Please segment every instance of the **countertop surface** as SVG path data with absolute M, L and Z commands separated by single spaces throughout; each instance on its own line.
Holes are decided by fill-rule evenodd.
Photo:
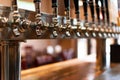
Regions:
M 92 80 L 94 79 L 96 75 L 95 74 L 95 62 L 91 62 L 83 61 L 77 59 L 74 59 L 66 61 L 56 63 L 43 66 L 35 68 L 22 71 L 21 78 L 21 80 Z

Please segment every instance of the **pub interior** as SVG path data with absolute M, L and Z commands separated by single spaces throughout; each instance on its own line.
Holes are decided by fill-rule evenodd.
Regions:
M 120 0 L 0 0 L 0 80 L 120 80 L 120 59 L 119 55 L 120 51 Z

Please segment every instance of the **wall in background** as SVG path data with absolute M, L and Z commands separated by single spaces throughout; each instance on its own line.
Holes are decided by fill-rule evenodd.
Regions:
M 77 53 L 76 54 L 77 50 L 77 44 L 76 40 L 72 39 L 57 39 L 59 40 L 55 39 L 44 39 L 40 40 L 27 40 L 26 42 L 22 42 L 20 45 L 20 52 L 23 53 L 24 53 L 24 48 L 27 46 L 32 46 L 34 50 L 40 51 L 44 51 L 48 46 L 51 46 L 56 47 L 54 46 L 59 45 L 63 48 L 61 49 L 64 50 L 72 48 L 75 52 L 75 54 L 76 52 L 75 57 Z

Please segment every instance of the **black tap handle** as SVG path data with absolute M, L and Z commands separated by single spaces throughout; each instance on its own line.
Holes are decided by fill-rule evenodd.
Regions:
M 79 14 L 79 0 L 74 0 L 75 10 L 75 14 Z
M 94 4 L 93 0 L 89 0 L 90 7 L 92 20 L 94 23 L 95 20 L 95 18 L 94 13 L 95 15 L 94 10 Z
M 39 2 L 41 2 L 41 0 L 34 0 L 34 3 Z
M 104 0 L 101 0 L 101 10 L 104 23 L 105 21 L 105 5 Z
M 100 7 L 98 3 L 99 0 L 95 0 L 96 10 L 97 17 L 98 21 L 99 24 L 100 22 Z
M 65 10 L 68 11 L 70 10 L 70 0 L 64 0 Z
M 107 22 L 110 23 L 109 12 L 108 4 L 108 0 L 105 0 L 105 4 L 106 12 Z
M 52 5 L 53 9 L 54 7 L 58 7 L 58 0 L 52 0 Z
M 17 0 L 12 0 L 12 6 L 13 10 L 17 10 L 18 9 L 17 6 Z
M 40 11 L 40 4 L 41 0 L 34 0 L 36 10 L 36 14 L 37 12 L 39 15 Z
M 88 5 L 88 1 L 87 0 L 83 0 L 83 4 L 84 12 L 85 20 L 88 21 L 88 10 L 87 9 Z
M 13 5 L 17 5 L 17 0 L 13 0 L 12 3 Z

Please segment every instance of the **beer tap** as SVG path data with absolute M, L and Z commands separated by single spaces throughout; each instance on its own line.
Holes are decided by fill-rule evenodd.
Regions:
M 17 38 L 17 36 L 21 36 L 19 35 L 21 34 L 19 30 L 20 20 L 20 15 L 18 11 L 17 4 L 17 0 L 13 0 L 12 3 L 13 14 L 12 15 L 11 25 L 12 31 L 15 37 L 16 36 Z
M 92 22 L 95 23 L 95 19 L 94 8 L 94 4 L 93 0 L 89 0 L 89 4 L 91 13 Z
M 110 19 L 109 14 L 108 1 L 109 0 L 105 0 L 105 5 L 106 15 L 107 19 L 106 17 L 107 21 L 107 23 L 110 24 Z
M 106 23 L 106 17 L 105 12 L 106 12 L 105 8 L 105 4 L 104 0 L 101 0 L 101 6 L 102 18 L 102 24 L 103 22 L 102 27 L 101 33 L 102 31 L 103 35 L 105 38 L 108 37 L 108 33 L 107 35 L 108 31 L 108 29 Z
M 41 17 L 41 0 L 34 0 L 36 12 L 35 19 L 36 20 L 34 24 L 37 37 L 38 36 L 42 36 L 43 32 L 44 34 L 44 29 L 45 27 Z
M 80 15 L 79 6 L 79 0 L 74 0 L 75 10 L 76 17 L 77 21 L 77 25 L 74 26 L 77 26 L 77 30 L 75 32 L 77 36 L 77 37 L 81 37 L 81 28 L 82 24 L 81 26 L 80 16 L 79 13 Z
M 59 19 L 58 19 L 58 0 L 52 0 L 52 8 L 53 8 L 53 18 L 52 18 L 52 24 L 51 24 L 51 28 L 50 29 L 52 30 L 52 35 L 51 35 L 51 38 L 55 38 L 58 37 L 58 33 L 59 33 L 59 27 L 60 27 Z M 52 29 L 51 28 L 52 28 Z
M 17 7 L 17 0 L 13 0 L 12 3 L 12 16 L 11 13 L 8 21 L 7 20 L 8 25 L 10 21 L 10 25 L 13 33 L 15 37 L 21 36 L 19 35 L 24 32 L 29 28 L 30 22 L 29 20 L 25 19 L 24 19 L 21 17 Z M 10 18 L 11 17 L 13 18 Z
M 108 0 L 105 0 L 105 4 L 106 16 L 108 29 L 108 36 L 110 37 L 114 37 L 113 30 L 113 29 L 110 23 L 109 11 L 108 4 Z
M 64 28 L 63 26 L 63 30 L 62 33 L 63 31 L 65 36 L 63 37 L 70 37 L 71 35 L 71 29 L 72 25 L 71 27 L 70 13 L 70 0 L 64 0 L 65 8 L 65 14 L 66 20 L 64 21 L 66 21 L 64 25 L 63 24 Z
M 88 0 L 83 0 L 83 4 L 84 12 L 85 22 L 84 23 L 84 27 L 81 28 L 86 37 L 87 37 L 91 36 L 89 34 L 88 28 L 89 26 L 88 19 L 88 9 L 87 11 L 88 5 Z
M 94 14 L 95 16 L 94 8 L 94 4 L 93 0 L 89 0 L 89 4 L 90 8 L 92 21 L 91 24 L 91 28 L 89 29 L 92 36 L 92 37 L 96 37 L 96 29 L 95 18 Z
M 97 32 L 97 36 L 100 37 L 102 37 L 103 36 L 101 31 L 102 31 L 100 18 L 100 8 L 101 4 L 100 6 L 100 0 L 95 0 L 96 9 L 97 19 L 97 23 L 98 21 L 97 26 L 95 29 L 95 32 Z

